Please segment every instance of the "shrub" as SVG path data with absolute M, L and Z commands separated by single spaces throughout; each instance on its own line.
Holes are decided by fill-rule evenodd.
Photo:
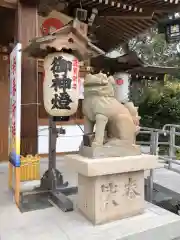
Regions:
M 139 114 L 141 117 L 141 126 L 151 127 L 156 128 L 161 128 L 166 124 L 180 124 L 180 86 L 178 82 L 169 83 L 169 82 L 164 85 L 165 86 L 155 85 L 151 88 L 145 89 L 143 96 L 142 95 L 142 100 L 139 105 Z

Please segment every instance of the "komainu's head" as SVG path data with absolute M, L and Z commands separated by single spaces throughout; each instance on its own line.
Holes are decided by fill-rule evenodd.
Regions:
M 114 97 L 114 89 L 115 81 L 113 77 L 112 76 L 108 77 L 106 76 L 108 75 L 101 73 L 97 73 L 99 74 L 87 74 L 84 81 L 84 93 L 85 97 L 93 95 L 95 96 L 99 96 Z

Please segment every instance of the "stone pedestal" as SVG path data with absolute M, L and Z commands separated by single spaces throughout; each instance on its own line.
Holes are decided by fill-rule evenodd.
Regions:
M 158 165 L 156 156 L 146 155 L 133 156 L 96 159 L 91 159 L 83 157 L 79 155 L 70 155 L 65 157 L 68 166 L 78 173 L 78 202 L 77 202 L 79 210 L 94 224 L 99 224 L 143 213 L 144 209 L 144 170 L 156 168 Z

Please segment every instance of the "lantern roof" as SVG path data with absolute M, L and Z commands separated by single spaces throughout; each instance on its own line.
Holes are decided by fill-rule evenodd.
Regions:
M 88 28 L 87 24 L 81 22 L 76 19 L 75 19 L 71 21 L 66 25 L 60 29 L 57 30 L 45 36 L 36 38 L 30 40 L 30 44 L 22 51 L 26 53 L 30 56 L 36 58 L 41 59 L 45 58 L 48 54 L 56 52 L 60 52 L 63 51 L 71 53 L 81 61 L 91 58 L 96 57 L 99 55 L 104 55 L 105 53 L 104 51 L 92 44 L 90 40 L 87 36 L 87 28 Z

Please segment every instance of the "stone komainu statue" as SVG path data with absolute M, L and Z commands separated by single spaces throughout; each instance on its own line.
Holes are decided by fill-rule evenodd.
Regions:
M 89 74 L 87 75 L 84 82 L 84 91 L 83 112 L 85 116 L 85 134 L 92 133 L 96 123 L 95 132 L 95 137 L 92 144 L 93 147 L 98 146 L 102 146 L 104 141 L 104 135 L 107 129 L 108 142 L 116 139 L 124 141 L 131 145 L 135 144 L 135 138 L 138 128 L 139 122 L 139 118 L 137 110 L 133 103 L 129 102 L 125 104 L 121 104 L 115 97 L 114 90 L 115 86 L 115 82 L 112 76 L 108 77 L 104 73 L 94 74 L 96 75 Z

